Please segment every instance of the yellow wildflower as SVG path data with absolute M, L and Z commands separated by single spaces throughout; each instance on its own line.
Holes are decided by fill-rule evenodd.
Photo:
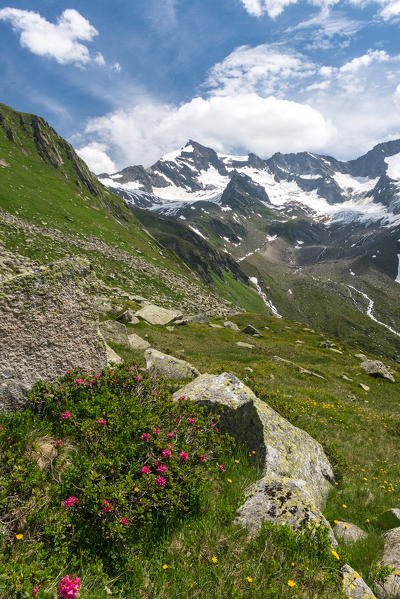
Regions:
M 335 550 L 332 550 L 331 552 L 334 557 L 338 560 L 340 560 L 340 558 L 338 554 Z
M 289 584 L 287 585 L 292 588 L 297 585 L 296 584 L 293 580 L 292 580 L 289 580 L 287 584 Z
M 215 556 L 212 557 L 212 562 L 215 563 L 219 562 L 218 561 L 218 558 Z
M 162 566 L 164 570 L 168 569 L 168 565 L 166 564 L 165 564 Z
M 16 538 L 17 540 L 21 540 L 23 538 L 23 534 L 19 533 L 20 534 L 16 534 Z
M 228 483 L 232 483 L 232 480 L 228 478 L 227 481 Z
M 253 581 L 253 579 L 251 577 L 247 577 L 246 580 L 250 583 L 254 582 Z

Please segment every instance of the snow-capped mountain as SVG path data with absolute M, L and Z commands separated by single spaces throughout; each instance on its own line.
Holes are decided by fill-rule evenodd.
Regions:
M 261 201 L 278 212 L 293 204 L 306 211 L 310 216 L 327 219 L 331 222 L 379 222 L 383 225 L 390 226 L 400 224 L 400 140 L 380 144 L 361 158 L 344 163 L 331 157 L 306 152 L 295 154 L 275 154 L 266 161 L 253 154 L 246 156 L 232 156 L 218 153 L 191 140 L 182 149 L 165 155 L 148 169 L 138 166 L 129 167 L 111 175 L 103 174 L 99 176 L 101 182 L 136 206 L 177 215 L 188 204 L 200 201 L 211 201 L 218 204 L 232 177 L 237 174 L 242 175 L 264 190 L 265 196 Z

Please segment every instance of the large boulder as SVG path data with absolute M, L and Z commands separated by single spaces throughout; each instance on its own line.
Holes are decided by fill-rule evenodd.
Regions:
M 400 598 L 400 526 L 389 531 L 384 534 L 384 550 L 381 565 L 388 566 L 394 571 L 383 583 L 377 583 L 375 587 L 376 593 L 392 599 L 396 599 Z
M 242 331 L 243 333 L 248 334 L 254 337 L 263 337 L 263 336 L 255 327 L 250 324 L 248 324 Z
M 273 478 L 292 479 L 312 497 L 314 503 L 318 508 L 322 506 L 334 480 L 333 471 L 321 445 L 305 432 L 291 424 L 261 400 L 233 374 L 223 373 L 219 375 L 203 374 L 175 393 L 173 399 L 177 400 L 180 396 L 184 395 L 210 410 L 221 415 L 220 428 L 228 433 L 251 451 L 255 451 L 254 458 L 263 474 Z
M 168 378 L 177 379 L 191 378 L 199 376 L 199 371 L 189 363 L 185 361 L 163 353 L 151 348 L 150 348 L 145 351 L 146 364 L 146 368 Z
M 152 325 L 165 325 L 178 319 L 183 315 L 179 311 L 167 309 L 151 304 L 145 306 L 135 313 L 135 315 L 138 319 L 143 320 Z
M 227 328 L 228 328 L 234 331 L 238 331 L 240 330 L 237 324 L 231 321 L 225 321 L 224 323 L 224 327 Z
M 387 510 L 380 515 L 378 519 L 379 524 L 386 530 L 392 529 L 400 526 L 400 509 L 396 508 L 391 509 Z
M 151 344 L 147 341 L 143 339 L 138 335 L 132 333 L 128 335 L 128 340 L 130 348 L 137 350 L 145 350 L 149 348 Z
M 359 574 L 348 565 L 345 565 L 342 569 L 342 585 L 345 596 L 349 599 L 376 599 L 374 594 Z
M 111 347 L 106 344 L 107 362 L 108 367 L 112 364 L 122 364 L 124 361 Z
M 178 320 L 174 321 L 176 325 L 181 325 L 194 324 L 192 323 L 199 324 L 208 324 L 209 322 L 209 317 L 205 314 L 197 314 L 193 315 L 188 315 L 183 317 Z
M 132 309 L 128 308 L 116 318 L 117 321 L 122 322 L 126 324 L 136 324 L 140 321 L 139 320 L 135 315 L 134 311 Z
M 106 341 L 109 342 L 124 345 L 129 345 L 128 335 L 126 326 L 119 322 L 112 320 L 108 320 L 100 323 L 99 327 L 101 333 Z
M 329 524 L 326 520 L 317 506 L 313 497 L 307 490 L 304 481 L 286 478 L 272 477 L 267 475 L 247 489 L 245 502 L 238 510 L 235 522 L 247 528 L 251 534 L 256 534 L 264 521 L 269 521 L 275 524 L 287 525 L 298 531 L 313 530 L 321 526 L 329 530 Z M 337 544 L 332 534 L 331 535 L 332 543 Z
M 383 378 L 388 380 L 392 382 L 396 382 L 393 376 L 389 370 L 381 361 L 375 360 L 370 360 L 366 359 L 361 363 L 361 367 L 365 372 L 371 376 L 378 378 Z
M 68 370 L 76 368 L 86 372 L 97 372 L 107 365 L 106 346 L 98 331 L 97 313 L 93 294 L 97 288 L 97 282 L 91 266 L 87 260 L 77 258 L 64 260 L 50 264 L 35 271 L 18 275 L 4 281 L 0 286 L 0 353 L 2 357 L 0 371 L 0 411 L 12 411 L 24 407 L 27 393 L 35 382 L 40 379 L 54 381 Z
M 351 523 L 344 522 L 339 520 L 333 529 L 335 537 L 347 543 L 353 543 L 359 540 L 367 537 L 367 533 L 357 526 Z

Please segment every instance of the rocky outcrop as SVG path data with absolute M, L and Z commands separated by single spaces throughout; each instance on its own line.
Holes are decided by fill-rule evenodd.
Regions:
M 154 305 L 151 304 L 144 307 L 134 314 L 135 316 L 141 320 L 143 320 L 152 325 L 165 325 L 170 323 L 176 320 L 182 316 L 181 312 L 175 310 L 171 310 Z
M 140 321 L 139 320 L 135 315 L 134 311 L 131 309 L 127 309 L 115 319 L 118 321 L 127 324 L 136 324 Z
M 106 344 L 107 364 L 108 366 L 112 364 L 121 364 L 125 361 L 107 344 Z
M 234 331 L 238 331 L 240 330 L 237 324 L 232 322 L 233 321 L 225 321 L 224 323 L 224 327 L 227 328 L 228 328 Z
M 150 343 L 136 334 L 129 334 L 128 336 L 128 340 L 130 348 L 137 350 L 145 350 L 149 348 L 150 347 Z
M 396 599 L 400 598 L 400 526 L 385 533 L 384 538 L 384 550 L 381 564 L 390 567 L 394 572 L 382 583 L 376 584 L 375 589 L 377 593 L 392 599 Z
M 34 272 L 18 275 L 8 279 L 0 285 L 0 354 L 2 358 L 0 370 L 0 411 L 11 411 L 24 407 L 26 394 L 38 379 L 55 380 L 69 369 L 78 368 L 82 371 L 97 372 L 107 365 L 106 347 L 99 333 L 94 301 L 90 294 L 94 291 L 96 283 L 95 275 L 88 261 L 79 258 L 63 260 L 46 266 Z
M 154 371 L 166 377 L 166 378 L 177 379 L 192 378 L 201 375 L 197 369 L 187 362 L 166 354 L 164 354 L 154 349 L 150 348 L 145 351 L 146 367 L 149 370 Z
M 177 325 L 181 325 L 194 324 L 192 323 L 199 324 L 208 324 L 209 322 L 209 317 L 205 314 L 193 314 L 195 315 L 191 315 L 185 316 L 175 321 L 176 326 Z
M 361 364 L 361 368 L 368 374 L 376 378 L 383 378 L 388 380 L 392 382 L 396 382 L 393 376 L 389 370 L 381 361 L 375 360 L 370 360 L 366 359 Z
M 250 324 L 249 324 L 241 331 L 244 333 L 250 335 L 254 337 L 263 337 L 263 335 L 254 327 Z
M 263 519 L 270 519 L 278 523 L 285 522 L 299 529 L 305 528 L 306 522 L 327 524 L 320 511 L 334 480 L 333 472 L 321 446 L 305 432 L 292 425 L 264 402 L 258 399 L 250 389 L 234 375 L 227 373 L 217 375 L 203 374 L 175 393 L 173 399 L 177 401 L 182 394 L 211 411 L 220 414 L 220 429 L 227 432 L 248 449 L 264 476 L 262 480 L 249 489 L 247 502 L 239 509 L 238 520 L 253 530 L 259 527 Z
M 342 540 L 346 543 L 353 543 L 359 540 L 367 537 L 367 534 L 360 528 L 354 524 L 341 521 L 338 521 L 333 530 L 334 534 L 336 538 Z
M 100 323 L 99 327 L 102 335 L 107 342 L 109 342 L 124 345 L 129 345 L 127 330 L 125 325 L 119 322 L 112 320 L 108 320 Z
M 348 565 L 345 565 L 342 569 L 342 585 L 345 596 L 349 599 L 375 599 L 375 595 L 372 591 L 364 581 L 360 575 Z

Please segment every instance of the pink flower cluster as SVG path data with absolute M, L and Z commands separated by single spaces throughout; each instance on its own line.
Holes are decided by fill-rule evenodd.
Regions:
M 61 414 L 61 419 L 63 420 L 67 420 L 72 417 L 72 414 L 67 411 Z
M 204 454 L 200 457 L 200 461 L 202 462 L 206 462 L 207 461 L 206 459 L 206 455 Z
M 162 465 L 162 464 L 158 466 L 157 471 L 158 472 L 161 474 L 169 469 L 168 468 L 166 465 Z
M 193 418 L 188 418 L 188 422 L 189 424 L 193 424 L 195 421 L 195 419 Z
M 96 423 L 100 426 L 106 426 L 107 424 L 106 420 L 102 418 L 98 420 L 96 420 Z
M 62 445 L 62 441 L 61 440 L 57 440 L 56 443 L 57 447 L 60 447 Z
M 170 449 L 166 449 L 162 450 L 161 454 L 163 458 L 170 458 L 172 457 L 172 453 Z
M 218 465 L 218 467 L 221 471 L 225 473 L 225 466 L 223 464 L 219 464 L 221 465 Z
M 79 499 L 73 496 L 69 496 L 64 502 L 64 506 L 67 508 L 72 507 L 79 502 Z
M 188 459 L 188 454 L 186 452 L 182 452 L 179 454 L 179 458 L 184 461 L 187 461 Z
M 161 430 L 156 428 L 155 427 L 154 431 L 153 431 L 155 436 L 159 435 L 161 432 Z
M 165 478 L 161 476 L 157 476 L 156 479 L 156 484 L 160 486 L 164 487 L 166 483 L 166 479 Z
M 121 519 L 121 523 L 126 526 L 130 525 L 129 524 L 129 520 L 126 517 L 122 517 Z
M 100 374 L 96 374 L 91 380 L 86 382 L 87 386 L 93 386 L 97 381 L 100 377 Z
M 147 466 L 143 466 L 141 469 L 141 473 L 144 474 L 149 474 L 150 472 L 150 468 Z
M 103 509 L 102 507 L 101 513 L 104 514 L 111 512 L 111 511 L 113 508 L 113 507 L 107 500 L 103 500 L 102 505 L 103 503 Z
M 151 440 L 150 439 L 150 434 L 148 433 L 143 433 L 141 437 L 142 438 L 146 440 L 147 441 Z
M 169 432 L 167 435 L 167 438 L 172 438 L 174 437 L 174 433 L 173 432 Z
M 39 590 L 39 588 L 37 585 L 33 588 L 32 595 L 35 599 L 36 598 Z
M 59 594 L 62 599 L 75 599 L 79 591 L 80 585 L 80 578 L 75 577 L 71 580 L 68 574 L 60 581 L 58 589 Z
M 75 378 L 75 383 L 78 384 L 83 384 L 85 383 L 85 379 L 83 379 L 77 378 L 76 380 Z

